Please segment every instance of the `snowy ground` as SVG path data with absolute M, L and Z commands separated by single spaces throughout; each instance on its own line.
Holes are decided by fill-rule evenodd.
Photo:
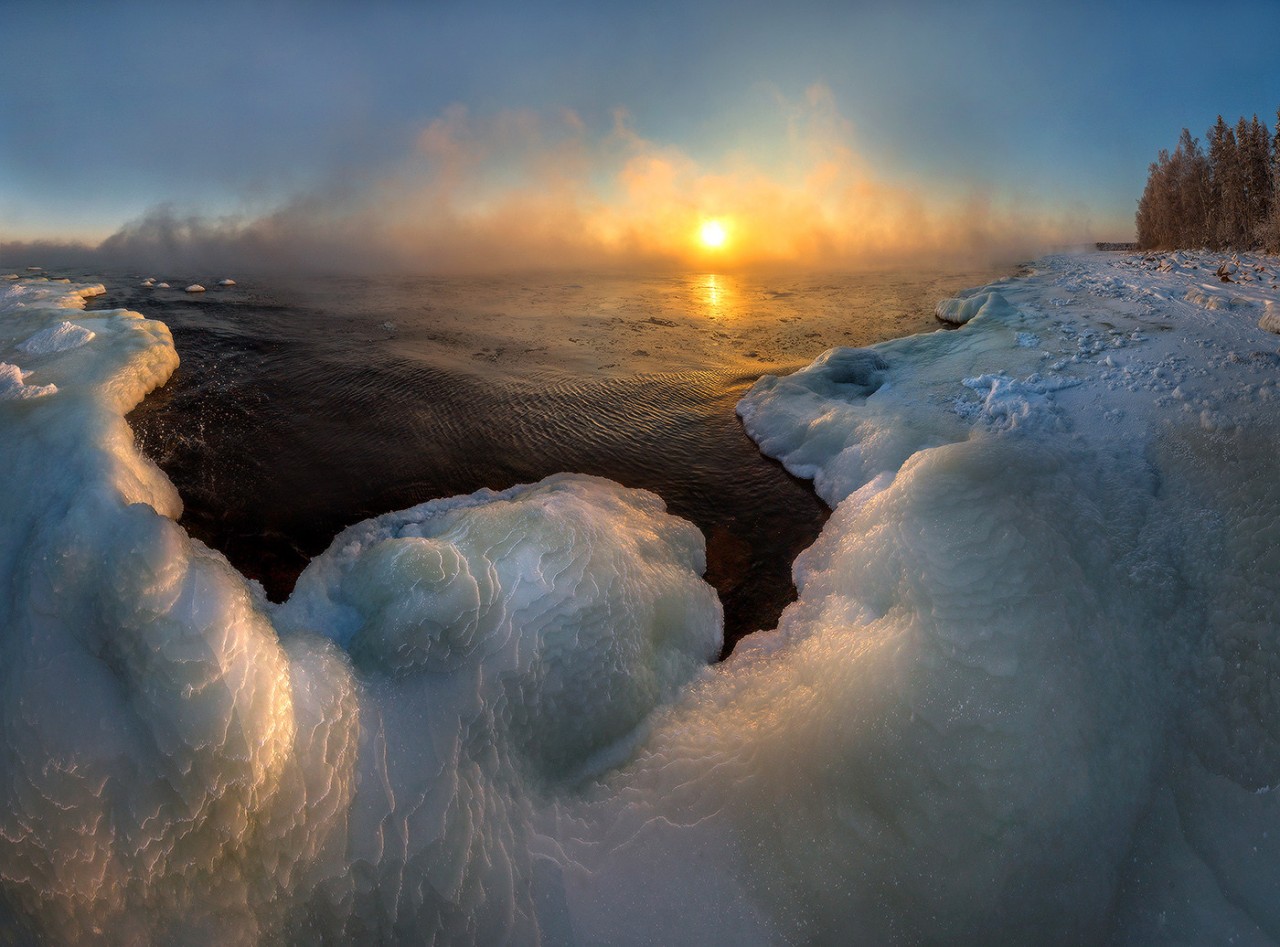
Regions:
M 821 538 L 794 565 L 800 596 L 776 629 L 749 637 L 719 666 L 720 606 L 704 581 L 702 537 L 649 494 L 581 476 L 428 504 L 351 527 L 306 571 L 289 603 L 273 607 L 223 560 L 175 526 L 181 502 L 164 476 L 136 452 L 123 415 L 172 372 L 177 360 L 166 328 L 128 312 L 77 312 L 92 289 L 24 279 L 0 285 L 0 494 L 5 523 L 0 548 L 0 932 L 66 941 L 324 939 L 559 943 L 986 942 L 1272 943 L 1280 934 L 1280 436 L 1280 337 L 1259 327 L 1275 322 L 1276 261 L 1224 257 L 1088 255 L 1046 258 L 1033 271 L 939 306 L 960 328 L 824 355 L 795 376 L 762 378 L 738 407 L 750 435 L 835 507 Z

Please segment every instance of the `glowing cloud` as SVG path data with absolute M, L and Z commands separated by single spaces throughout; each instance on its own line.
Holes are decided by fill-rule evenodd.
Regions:
M 840 114 L 828 89 L 814 85 L 799 103 L 778 99 L 776 113 L 760 117 L 760 147 L 707 158 L 643 138 L 620 109 L 606 132 L 595 132 L 574 112 L 503 111 L 481 118 L 456 105 L 419 132 L 413 152 L 393 171 L 370 183 L 343 182 L 326 191 L 308 194 L 265 216 L 247 220 L 209 219 L 163 209 L 132 223 L 103 243 L 99 251 L 119 262 L 199 260 L 206 265 L 351 270 L 465 271 L 584 266 L 700 267 L 713 259 L 718 268 L 765 266 L 855 268 L 890 265 L 926 255 L 935 260 L 974 261 L 1017 256 L 1086 238 L 1087 224 L 1078 214 L 944 183 L 931 189 L 882 179 L 859 156 L 853 128 Z

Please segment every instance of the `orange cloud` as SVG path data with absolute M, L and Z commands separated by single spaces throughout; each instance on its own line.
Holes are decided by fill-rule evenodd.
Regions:
M 1033 254 L 1052 244 L 1079 242 L 1088 236 L 1079 215 L 1001 195 L 972 191 L 959 198 L 944 195 L 941 188 L 883 180 L 860 155 L 855 133 L 826 88 L 814 85 L 799 102 L 780 99 L 757 145 L 706 158 L 641 136 L 621 109 L 604 132 L 595 132 L 574 112 L 505 111 L 481 118 L 456 105 L 420 131 L 412 153 L 395 172 L 370 185 L 353 184 L 298 199 L 273 214 L 247 222 L 153 215 L 126 228 L 103 244 L 124 252 L 159 247 L 235 262 L 237 246 L 246 252 L 244 261 L 314 269 L 368 269 L 448 272 L 591 266 L 723 269 L 754 267 L 862 268 L 886 266 L 925 255 L 935 261 L 974 262 Z M 711 248 L 698 238 L 702 223 L 718 219 L 727 232 L 723 248 Z

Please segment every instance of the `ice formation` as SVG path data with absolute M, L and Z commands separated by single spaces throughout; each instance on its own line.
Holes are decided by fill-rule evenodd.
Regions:
M 1280 314 L 1273 300 L 1266 300 L 1264 311 L 1258 323 L 1259 327 L 1267 331 L 1280 334 Z
M 205 286 L 198 284 L 190 284 L 184 290 L 189 293 L 202 293 L 206 291 Z
M 0 401 L 6 527 L 0 554 L 0 935 L 61 941 L 342 941 L 619 943 L 1257 941 L 1280 940 L 1280 709 L 1272 682 L 1280 664 L 1277 340 L 1256 325 L 1270 291 L 1242 277 L 1271 261 L 1242 259 L 1228 308 L 1204 303 L 1214 267 L 1196 256 L 1142 258 L 1103 254 L 1046 259 L 1033 274 L 970 294 L 966 326 L 859 350 L 831 350 L 794 376 L 761 378 L 738 409 L 760 447 L 814 484 L 835 511 L 819 539 L 794 565 L 799 596 L 776 629 L 749 636 L 719 665 L 720 605 L 705 582 L 702 537 L 650 494 L 580 475 L 426 504 L 350 527 L 309 568 L 281 607 L 175 525 L 181 502 L 165 476 L 136 452 L 124 416 L 178 361 L 165 326 L 124 311 L 85 313 L 82 345 L 29 352 L 21 344 L 65 323 L 77 292 L 19 280 L 0 290 L 0 361 L 47 396 Z

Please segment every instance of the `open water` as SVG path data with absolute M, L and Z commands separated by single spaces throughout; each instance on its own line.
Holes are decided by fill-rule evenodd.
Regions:
M 560 470 L 594 474 L 660 494 L 671 511 L 696 523 L 708 539 L 708 576 L 726 607 L 726 647 L 751 630 L 771 627 L 794 594 L 789 563 L 817 537 L 828 511 L 809 486 L 760 454 L 735 418 L 735 403 L 760 374 L 793 372 L 829 346 L 856 346 L 936 328 L 934 302 L 999 274 L 989 271 L 903 270 L 885 273 L 762 277 L 721 275 L 410 278 L 243 279 L 225 289 L 207 274 L 121 274 L 106 278 L 107 294 L 90 301 L 90 309 L 127 307 L 167 323 L 183 363 L 166 387 L 148 398 L 129 418 L 141 447 L 173 479 L 185 502 L 183 525 L 282 601 L 309 558 L 323 551 L 341 528 L 374 515 L 439 497 L 530 482 Z M 168 290 L 140 286 L 145 275 L 172 283 Z M 210 291 L 192 296 L 180 288 L 199 279 Z

